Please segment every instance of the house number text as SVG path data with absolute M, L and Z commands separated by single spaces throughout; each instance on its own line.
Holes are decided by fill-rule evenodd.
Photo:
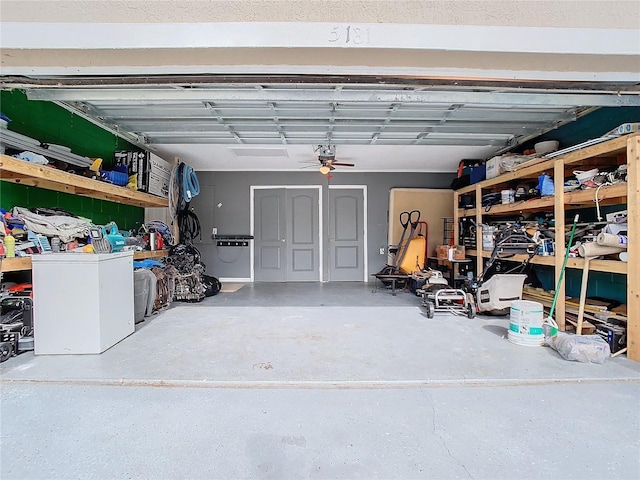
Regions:
M 329 34 L 328 40 L 330 43 L 349 44 L 356 45 L 365 44 L 369 44 L 369 37 L 370 33 L 369 28 L 364 28 L 351 25 L 345 26 L 337 26 L 332 28 Z

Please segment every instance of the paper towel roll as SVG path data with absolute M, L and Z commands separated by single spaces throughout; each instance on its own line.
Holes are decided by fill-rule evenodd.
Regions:
M 596 242 L 588 242 L 579 246 L 578 252 L 581 257 L 594 257 L 604 255 L 622 253 L 625 249 L 622 248 L 600 245 Z
M 597 237 L 597 242 L 599 245 L 606 246 L 628 249 L 628 243 L 627 236 L 623 235 L 619 235 L 607 233 L 600 233 Z

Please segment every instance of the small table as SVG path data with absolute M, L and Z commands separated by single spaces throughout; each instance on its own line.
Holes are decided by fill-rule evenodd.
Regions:
M 400 280 L 405 280 L 405 283 L 412 276 L 404 274 L 373 274 L 374 277 L 382 282 L 387 281 L 391 282 L 392 291 L 392 295 L 396 297 L 396 282 Z M 375 285 L 374 294 L 377 290 L 377 281 Z
M 434 257 L 428 257 L 428 260 L 439 262 L 446 262 L 451 264 L 449 277 L 448 281 L 451 288 L 455 288 L 455 278 L 458 264 L 472 263 L 472 260 L 467 258 L 463 259 L 457 259 L 451 260 Z

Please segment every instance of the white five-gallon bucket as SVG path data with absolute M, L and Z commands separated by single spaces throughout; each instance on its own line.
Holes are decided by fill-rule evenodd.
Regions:
M 542 326 L 543 322 L 543 306 L 541 303 L 524 300 L 516 300 L 512 302 L 510 310 L 510 324 L 508 334 L 508 340 L 515 344 L 526 346 L 542 346 L 544 343 L 544 335 Z

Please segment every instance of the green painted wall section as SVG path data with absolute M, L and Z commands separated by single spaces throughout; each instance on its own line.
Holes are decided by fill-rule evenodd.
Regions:
M 603 299 L 614 300 L 622 303 L 626 303 L 626 297 L 627 279 L 626 275 L 594 271 L 590 271 L 587 292 L 587 297 L 592 298 L 598 297 Z M 581 289 L 582 269 L 567 269 L 565 275 L 565 281 L 566 295 L 570 296 L 574 298 L 579 298 Z M 536 266 L 535 272 L 543 287 L 548 290 L 555 290 L 554 270 L 552 267 L 540 266 Z
M 640 107 L 604 107 L 580 118 L 574 122 L 569 123 L 547 133 L 523 145 L 523 148 L 533 148 L 534 144 L 540 141 L 551 140 L 558 140 L 560 143 L 560 148 L 566 148 L 603 135 L 624 123 L 640 122 Z
M 103 158 L 105 167 L 111 166 L 113 160 L 114 152 L 118 150 L 139 150 L 131 144 L 84 119 L 50 102 L 28 100 L 23 92 L 17 90 L 0 92 L 0 111 L 11 119 L 9 129 L 47 143 L 64 145 L 70 148 L 74 153 L 92 158 Z M 143 208 L 83 197 L 5 182 L 0 182 L 0 207 L 9 210 L 14 206 L 33 207 L 59 207 L 79 215 L 92 219 L 95 224 L 103 224 L 113 220 L 123 229 L 129 229 L 144 221 L 144 212 Z
M 120 229 L 130 230 L 139 226 L 144 221 L 144 209 L 133 206 L 84 197 L 6 182 L 0 182 L 0 207 L 8 211 L 14 206 L 39 207 L 48 207 L 55 206 L 66 210 L 76 215 L 88 218 L 95 224 L 100 225 L 115 221 Z
M 597 138 L 624 123 L 640 122 L 640 107 L 619 107 L 617 108 L 602 108 L 571 123 L 545 134 L 535 141 L 550 140 L 560 140 L 560 148 L 565 148 L 591 139 Z M 614 274 L 602 272 L 590 272 L 587 295 L 591 297 L 600 297 L 626 303 L 626 275 Z M 580 294 L 582 270 L 568 269 L 566 273 L 566 294 L 578 298 Z M 544 288 L 551 290 L 555 289 L 553 269 L 536 266 L 536 272 Z M 580 221 L 596 221 L 596 207 L 580 211 Z M 626 205 L 602 207 L 602 217 L 608 212 L 626 209 Z M 565 224 L 570 225 L 573 221 L 576 210 L 567 213 Z

